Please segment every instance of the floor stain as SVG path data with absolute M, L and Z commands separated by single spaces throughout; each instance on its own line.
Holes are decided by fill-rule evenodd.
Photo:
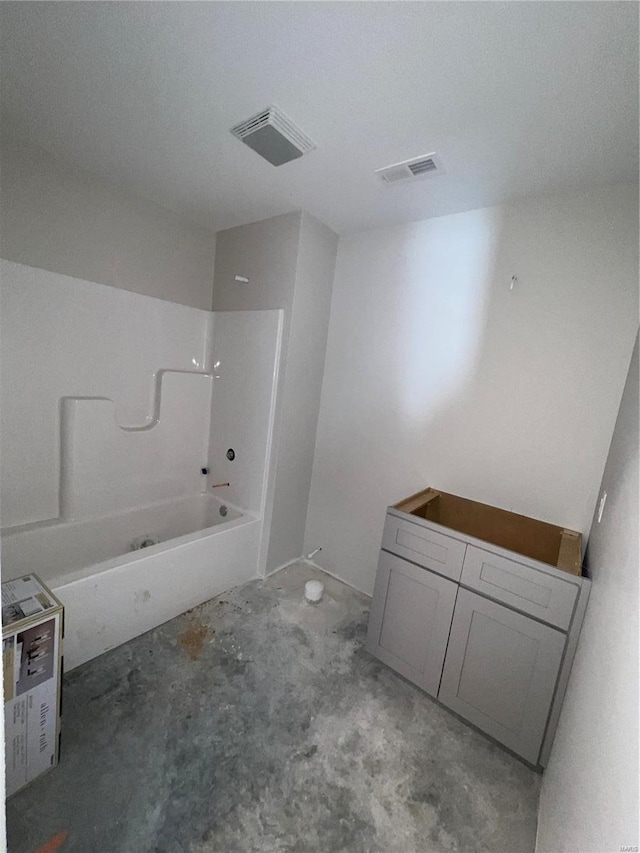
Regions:
M 54 853 L 62 847 L 67 838 L 68 834 L 68 830 L 63 830 L 52 837 L 42 846 L 35 853 Z
M 209 634 L 209 629 L 201 622 L 193 618 L 188 626 L 178 637 L 178 642 L 189 658 L 193 661 L 198 660 Z

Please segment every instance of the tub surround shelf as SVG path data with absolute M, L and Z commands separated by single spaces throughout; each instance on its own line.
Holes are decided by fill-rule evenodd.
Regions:
M 434 489 L 428 488 L 388 508 L 383 535 L 367 639 L 367 650 L 448 707 L 530 763 L 543 768 L 547 761 L 576 649 L 591 582 L 581 574 L 581 535 L 574 531 Z

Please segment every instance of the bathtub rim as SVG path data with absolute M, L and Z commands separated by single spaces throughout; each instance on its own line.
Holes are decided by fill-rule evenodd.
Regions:
M 260 517 L 229 501 L 224 501 L 220 496 L 211 494 L 206 491 L 201 491 L 166 497 L 159 500 L 137 506 L 131 506 L 109 511 L 99 515 L 71 518 L 60 516 L 14 525 L 0 526 L 0 539 L 9 536 L 24 534 L 51 528 L 66 526 L 72 527 L 103 519 L 107 520 L 123 516 L 134 512 L 166 506 L 177 502 L 196 498 L 215 501 L 219 506 L 225 505 L 241 516 L 250 515 L 254 518 Z
M 227 506 L 239 514 L 237 517 L 162 541 L 155 545 L 131 551 L 103 560 L 99 560 L 61 574 L 57 574 L 45 581 L 48 587 L 57 588 L 126 565 L 133 564 L 169 550 L 178 549 L 198 540 L 226 532 L 249 523 L 260 521 L 259 516 L 248 512 L 228 502 Z M 192 493 L 181 498 L 165 499 L 142 507 L 130 508 L 87 519 L 55 519 L 48 522 L 39 522 L 0 529 L 0 545 L 5 536 L 27 534 L 32 531 L 69 525 L 73 526 L 101 519 L 107 520 L 122 516 L 132 511 L 149 509 L 174 503 L 178 500 L 195 497 Z M 196 497 L 202 497 L 223 505 L 219 497 L 200 492 Z M 4 578 L 7 571 L 3 571 Z M 15 576 L 21 577 L 24 573 Z M 5 578 L 9 580 L 16 578 Z
M 123 555 L 94 563 L 80 569 L 73 570 L 66 574 L 57 576 L 48 580 L 47 585 L 53 588 L 59 588 L 67 584 L 82 580 L 88 577 L 97 576 L 112 569 L 139 562 L 166 551 L 179 549 L 201 539 L 224 533 L 236 528 L 260 520 L 255 516 L 245 513 L 241 517 L 197 531 L 167 540 L 146 548 L 128 552 Z

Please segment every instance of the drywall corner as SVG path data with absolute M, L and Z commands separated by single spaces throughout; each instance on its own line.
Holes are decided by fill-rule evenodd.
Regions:
M 302 554 L 325 359 L 338 238 L 332 230 L 309 214 L 302 213 L 288 347 L 286 374 L 282 391 L 282 414 L 271 533 L 266 567 L 267 573 L 297 558 Z

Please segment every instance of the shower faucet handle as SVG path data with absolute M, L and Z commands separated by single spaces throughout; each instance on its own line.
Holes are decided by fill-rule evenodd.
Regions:
M 222 482 L 220 483 L 212 484 L 211 487 L 212 488 L 226 487 L 230 486 L 230 482 Z

